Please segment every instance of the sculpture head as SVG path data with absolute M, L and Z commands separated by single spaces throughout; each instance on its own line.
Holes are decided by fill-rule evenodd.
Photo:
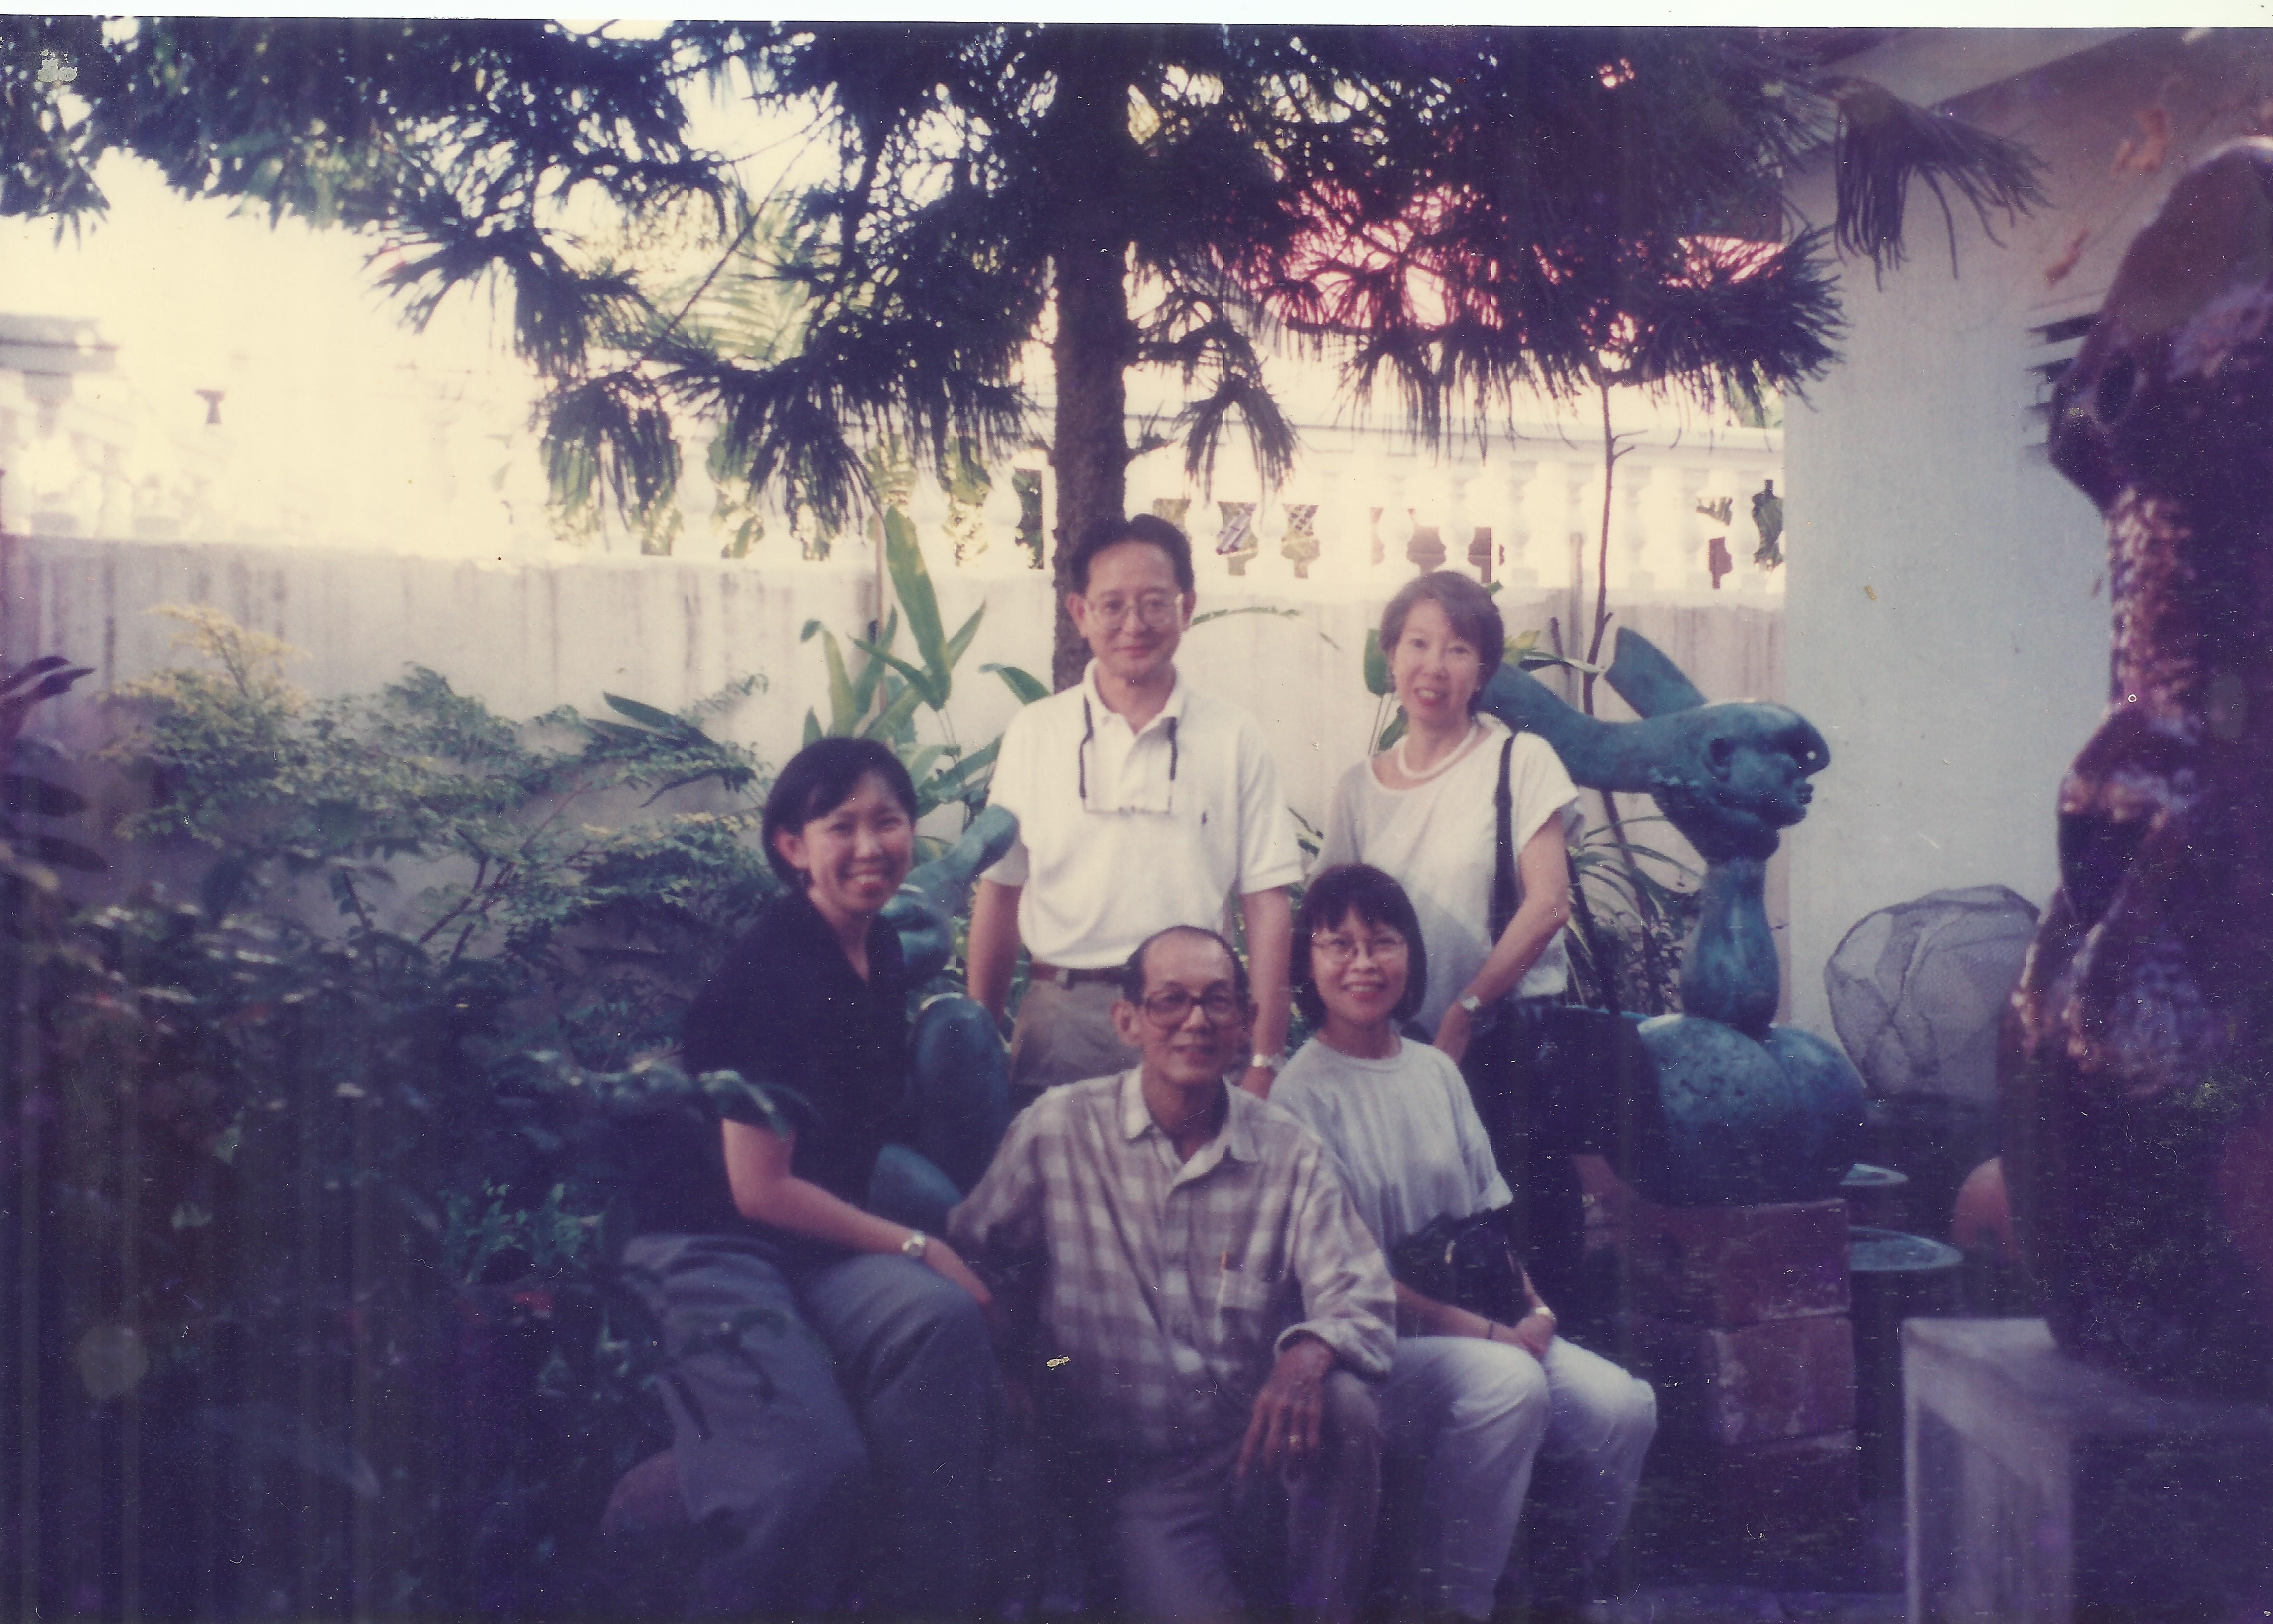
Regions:
M 1804 819 L 1813 792 L 1809 779 L 1829 764 L 1829 751 L 1819 730 L 1803 716 L 1780 705 L 1734 700 L 1670 714 L 1684 722 L 1677 750 L 1669 751 L 1651 770 L 1651 790 L 1665 815 L 1708 861 L 1742 857 L 1763 859 L 1775 849 L 1782 830 Z
M 2050 1320 L 2064 1344 L 2147 1375 L 2205 1387 L 2273 1393 L 2273 141 L 2225 146 L 2184 176 L 2126 254 L 2097 326 L 2054 394 L 2052 456 L 2107 517 L 2112 624 L 2110 707 L 2058 791 L 2060 885 L 2042 920 L 2015 1001 L 2015 1024 L 2002 1074 L 2007 1175 L 2031 1261 L 2046 1282 Z

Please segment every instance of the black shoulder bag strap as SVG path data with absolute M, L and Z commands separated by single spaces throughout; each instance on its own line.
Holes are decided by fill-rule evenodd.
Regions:
M 1511 759 L 1514 736 L 1511 734 L 1503 744 L 1495 796 L 1497 834 L 1494 879 L 1489 909 L 1487 951 L 1498 942 L 1517 909 L 1517 868 L 1512 827 Z

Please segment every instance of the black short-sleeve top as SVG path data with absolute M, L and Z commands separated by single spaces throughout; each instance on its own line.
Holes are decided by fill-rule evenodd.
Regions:
M 791 1171 L 855 1205 L 866 1205 L 871 1173 L 883 1143 L 906 1135 L 908 978 L 896 933 L 880 919 L 871 924 L 867 941 L 868 978 L 857 974 L 829 926 L 802 891 L 776 899 L 729 954 L 691 1005 L 685 1025 L 682 1063 L 691 1074 L 730 1068 L 755 1082 L 793 1092 L 800 1104 L 784 1104 L 796 1132 Z M 634 1228 L 637 1232 L 753 1233 L 787 1237 L 742 1217 L 733 1206 L 718 1129 L 686 1123 L 648 1131 L 634 1159 Z M 754 1108 L 727 1108 L 726 1118 L 765 1124 Z M 799 1252 L 819 1244 L 798 1238 Z

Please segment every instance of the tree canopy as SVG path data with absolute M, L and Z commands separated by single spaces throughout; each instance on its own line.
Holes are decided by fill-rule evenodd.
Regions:
M 986 455 L 1041 427 L 1019 364 L 1030 341 L 1050 343 L 1060 543 L 1125 499 L 1125 375 L 1141 363 L 1176 368 L 1188 391 L 1178 429 L 1196 472 L 1233 423 L 1245 426 L 1267 478 L 1285 472 L 1295 442 L 1262 378 L 1266 341 L 1292 339 L 1339 363 L 1360 393 L 1386 389 L 1429 439 L 1504 420 L 1523 388 L 1564 395 L 1602 380 L 1752 394 L 1804 385 L 1834 358 L 1836 250 L 1886 268 L 1900 259 L 1909 181 L 1950 188 L 1987 223 L 2037 200 L 2034 161 L 2009 144 L 1829 71 L 1759 31 L 689 23 L 626 39 L 540 22 L 18 19 L 0 69 L 0 212 L 77 220 L 101 212 L 94 165 L 113 150 L 151 159 L 185 195 L 229 197 L 382 234 L 384 279 L 418 321 L 456 290 L 484 287 L 510 301 L 514 346 L 547 380 L 547 449 L 555 481 L 642 511 L 667 499 L 680 472 L 674 415 L 715 421 L 714 464 L 836 520 L 866 494 L 863 447 L 889 432 L 946 465 L 961 447 Z M 697 146 L 686 97 L 706 87 L 810 126 L 814 177 L 784 200 L 753 198 L 731 157 Z M 706 263 L 634 251 L 598 221 L 701 210 Z M 1819 147 L 1839 166 L 1835 220 L 1798 219 L 1782 178 Z

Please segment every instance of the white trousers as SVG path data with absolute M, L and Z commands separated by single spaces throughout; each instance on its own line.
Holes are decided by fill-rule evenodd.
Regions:
M 1480 1620 L 1490 1617 L 1496 1584 L 1509 1561 L 1535 1461 L 1542 1454 L 1558 1464 L 1557 1478 L 1576 1498 L 1566 1519 L 1587 1560 L 1599 1560 L 1614 1543 L 1632 1508 L 1642 1463 L 1657 1424 L 1652 1388 L 1609 1361 L 1557 1337 L 1542 1362 L 1513 1343 L 1462 1337 L 1401 1337 L 1380 1402 L 1384 1447 L 1391 1456 L 1418 1464 L 1422 1488 L 1417 1516 L 1413 1602 Z

